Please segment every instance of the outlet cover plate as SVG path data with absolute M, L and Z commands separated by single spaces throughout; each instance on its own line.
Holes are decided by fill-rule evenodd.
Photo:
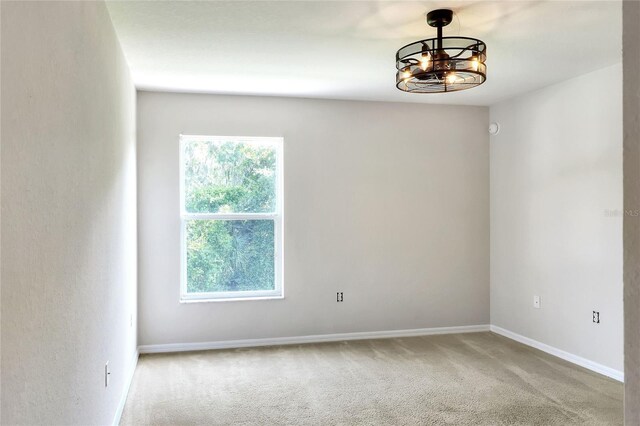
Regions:
M 537 309 L 541 308 L 540 307 L 540 297 L 538 296 L 534 296 L 533 301 L 533 307 Z

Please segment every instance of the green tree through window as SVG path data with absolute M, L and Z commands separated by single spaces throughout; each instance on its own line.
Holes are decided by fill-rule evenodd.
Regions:
M 277 280 L 277 228 L 281 229 L 277 190 L 279 182 L 278 167 L 281 139 L 263 138 L 250 139 L 193 137 L 181 136 L 182 157 L 183 225 L 184 263 L 183 268 L 183 297 L 202 295 L 217 297 L 267 296 L 280 294 L 280 286 Z

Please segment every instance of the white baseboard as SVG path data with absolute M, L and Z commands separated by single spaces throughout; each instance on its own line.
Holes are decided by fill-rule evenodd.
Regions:
M 359 332 L 301 336 L 237 340 L 191 343 L 181 343 L 150 345 L 143 345 L 138 347 L 139 353 L 158 353 L 237 348 L 284 345 L 341 341 L 403 337 L 476 332 L 490 331 L 489 325 L 473 325 L 469 326 L 462 326 L 431 328 L 396 330 L 368 332 Z
M 130 364 L 129 371 L 127 375 L 125 383 L 119 404 L 112 424 L 115 426 L 119 425 L 121 418 L 126 402 L 128 394 L 133 378 L 136 368 L 139 356 L 139 352 L 140 351 L 136 350 Z
M 621 382 L 624 382 L 624 373 L 620 371 L 570 353 L 494 325 L 473 325 L 465 326 L 379 331 L 329 334 L 285 337 L 206 342 L 147 345 L 139 345 L 132 371 L 116 417 L 117 422 L 120 419 L 137 359 L 138 354 L 178 352 L 268 346 L 329 342 L 357 340 L 450 334 L 490 331 L 526 345 L 537 349 Z
M 495 333 L 555 356 L 595 372 L 606 376 L 624 383 L 624 372 L 603 365 L 570 353 L 529 338 L 497 326 L 491 324 L 490 330 Z

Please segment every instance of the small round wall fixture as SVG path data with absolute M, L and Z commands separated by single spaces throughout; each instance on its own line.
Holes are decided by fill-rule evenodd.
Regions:
M 396 87 L 403 91 L 413 93 L 438 93 L 460 91 L 478 86 L 486 81 L 486 44 L 478 39 L 466 37 L 443 37 L 443 28 L 451 23 L 454 13 L 448 9 L 438 9 L 428 13 L 426 18 L 428 25 L 437 28 L 437 37 L 413 42 L 399 49 L 396 55 Z

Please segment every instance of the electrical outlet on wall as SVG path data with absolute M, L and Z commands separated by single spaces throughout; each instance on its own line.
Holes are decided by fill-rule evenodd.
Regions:
M 533 302 L 533 307 L 539 309 L 540 307 L 540 297 L 534 295 Z
M 593 311 L 592 318 L 592 322 L 595 323 L 599 324 L 600 322 L 599 311 Z
M 337 292 L 336 301 L 338 302 L 342 302 L 344 301 L 343 292 Z
M 109 366 L 109 362 L 107 361 L 104 367 L 104 380 L 105 388 L 108 387 L 109 381 L 109 377 L 111 373 L 110 370 Z

